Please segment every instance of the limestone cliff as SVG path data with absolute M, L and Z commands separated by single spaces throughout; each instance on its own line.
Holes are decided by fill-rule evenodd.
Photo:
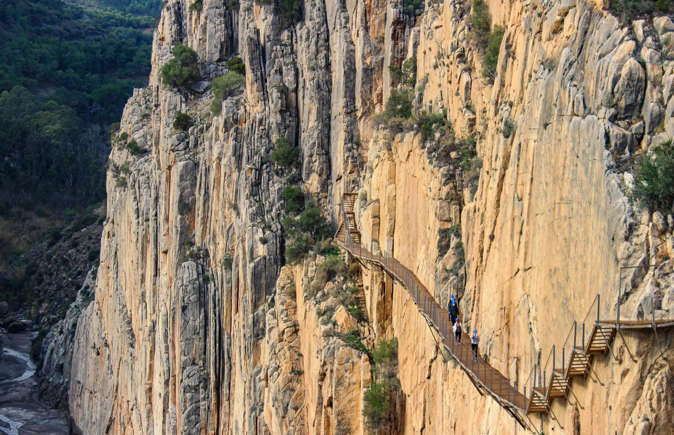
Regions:
M 298 265 L 284 265 L 283 178 L 269 158 L 274 142 L 281 137 L 301 147 L 301 180 L 307 192 L 334 221 L 343 192 L 358 192 L 355 213 L 364 246 L 393 255 L 414 272 L 444 306 L 451 291 L 458 294 L 465 323 L 481 331 L 482 350 L 491 364 L 522 385 L 542 353 L 561 340 L 574 319 L 581 319 L 598 292 L 606 313 L 615 313 L 620 286 L 622 316 L 633 318 L 652 312 L 666 318 L 674 307 L 673 217 L 639 210 L 628 200 L 634 156 L 674 136 L 674 23 L 666 16 L 623 24 L 602 6 L 581 0 L 510 2 L 486 0 L 492 23 L 505 29 L 492 79 L 483 75 L 483 57 L 468 1 L 430 1 L 416 9 L 406 1 L 355 0 L 302 2 L 302 18 L 288 19 L 277 2 L 209 0 L 167 0 L 154 36 L 153 67 L 148 88 L 136 90 L 125 108 L 107 176 L 108 200 L 94 300 L 81 314 L 74 340 L 69 393 L 72 421 L 82 433 L 364 433 L 362 395 L 371 378 L 371 361 L 338 337 L 349 330 L 358 330 L 367 346 L 391 337 L 398 337 L 398 375 L 403 398 L 397 402 L 395 433 L 520 433 L 524 431 L 490 396 L 482 396 L 440 347 L 433 332 L 403 288 L 374 266 L 348 261 L 349 273 L 365 311 L 365 323 L 339 303 L 344 276 L 313 286 L 321 258 L 312 255 Z M 595 377 L 573 385 L 575 400 L 553 402 L 555 418 L 531 419 L 532 428 L 569 433 L 665 433 L 672 425 L 672 334 L 628 333 L 594 364 Z M 178 42 L 194 48 L 199 58 L 200 80 L 185 90 L 163 84 L 160 71 Z M 377 118 L 395 89 L 405 85 L 408 65 L 415 65 L 416 86 L 410 91 L 414 112 L 442 114 L 425 125 L 420 121 Z M 214 97 L 209 82 L 229 70 L 227 60 L 237 54 L 245 63 L 245 91 L 224 100 L 221 113 L 213 116 L 208 108 Z M 177 112 L 187 113 L 196 122 L 185 132 L 173 127 Z

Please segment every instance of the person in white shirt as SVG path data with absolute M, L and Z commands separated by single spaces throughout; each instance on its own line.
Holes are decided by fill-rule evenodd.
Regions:
M 461 344 L 461 340 L 462 330 L 461 323 L 459 318 L 457 318 L 455 324 L 454 322 L 453 330 L 455 337 L 456 341 Z
M 477 360 L 478 356 L 478 349 L 479 337 L 476 329 L 474 329 L 472 334 L 470 338 L 471 338 L 471 347 L 473 351 L 474 355 L 474 356 Z

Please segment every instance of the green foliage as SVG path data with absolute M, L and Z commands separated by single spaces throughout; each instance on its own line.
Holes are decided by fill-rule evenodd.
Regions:
M 486 3 L 482 0 L 474 0 L 472 6 L 471 21 L 476 39 L 481 48 L 485 48 L 487 45 L 491 28 L 491 17 Z
M 379 342 L 373 354 L 374 361 L 378 365 L 382 365 L 384 364 L 389 365 L 397 362 L 398 344 L 397 338 L 394 337 L 390 340 L 383 340 Z
M 388 119 L 395 117 L 406 119 L 410 118 L 412 114 L 412 96 L 409 90 L 392 89 L 391 94 L 386 104 L 385 110 L 385 114 Z
M 188 46 L 181 44 L 177 44 L 172 51 L 174 57 L 162 67 L 161 71 L 162 81 L 166 84 L 175 87 L 183 87 L 193 82 L 199 78 L 198 57 L 197 53 Z
M 503 28 L 499 26 L 495 26 L 494 30 L 489 33 L 487 45 L 485 49 L 483 64 L 484 69 L 483 74 L 492 80 L 496 77 L 496 70 L 500 48 L 504 33 Z
M 474 167 L 476 158 L 476 140 L 471 136 L 459 142 L 460 164 L 464 171 L 469 171 Z
M 102 6 L 109 7 L 125 13 L 149 16 L 157 16 L 160 12 L 162 1 L 160 0 L 98 0 L 96 3 Z
M 28 199 L 53 199 L 57 203 L 68 204 L 68 197 L 81 199 L 102 198 L 102 186 L 104 175 L 101 166 L 103 157 L 98 150 L 88 148 L 88 144 L 80 142 L 79 136 L 83 128 L 82 121 L 72 108 L 52 100 L 42 100 L 25 88 L 16 86 L 9 91 L 0 92 L 0 190 L 10 197 L 21 197 L 22 201 Z
M 356 304 L 352 304 L 347 306 L 347 310 L 358 322 L 362 322 L 366 320 L 367 319 L 365 313 L 360 306 Z
M 188 10 L 191 12 L 196 11 L 202 11 L 203 7 L 203 5 L 202 0 L 196 0 L 189 6 Z
M 391 424 L 394 417 L 396 395 L 400 390 L 400 386 L 399 381 L 396 376 L 397 370 L 397 357 L 398 343 L 396 338 L 380 341 L 373 353 L 372 358 L 374 365 L 374 379 L 364 394 L 364 402 L 363 413 L 367 427 L 373 430 L 384 430 Z
M 107 144 L 110 137 L 107 127 L 119 118 L 123 106 L 135 87 L 143 86 L 150 69 L 151 33 L 145 31 L 153 26 L 154 18 L 149 16 L 133 16 L 122 12 L 139 13 L 158 12 L 159 0 L 140 0 L 126 1 L 101 0 L 93 7 L 85 8 L 59 0 L 14 0 L 0 3 L 0 56 L 3 60 L 0 70 L 0 187 L 2 194 L 16 204 L 47 204 L 51 206 L 83 205 L 98 201 L 104 197 L 104 163 L 108 153 Z M 100 7 L 117 8 L 104 10 Z
M 496 74 L 496 69 L 500 48 L 501 42 L 503 38 L 504 31 L 502 27 L 496 25 L 493 31 L 491 29 L 491 17 L 487 6 L 484 0 L 474 0 L 471 15 L 471 21 L 475 38 L 478 45 L 484 51 L 483 68 L 483 75 L 493 81 Z
M 340 256 L 335 255 L 333 256 L 327 256 L 323 262 L 318 266 L 314 278 L 314 282 L 318 283 L 318 287 L 321 288 L 329 281 L 340 275 L 345 275 L 347 269 L 346 265 Z
M 287 261 L 290 263 L 295 263 L 304 258 L 304 257 L 310 250 L 312 245 L 309 236 L 304 234 L 296 234 L 286 246 L 286 250 L 285 252 Z
M 299 213 L 303 209 L 304 205 L 304 194 L 300 186 L 286 186 L 283 191 L 282 196 L 284 200 L 286 213 L 295 214 Z
M 135 140 L 132 140 L 126 144 L 126 147 L 130 154 L 134 156 L 139 156 L 145 153 L 146 151 L 145 149 L 141 148 Z
M 502 130 L 502 135 L 506 138 L 508 138 L 513 135 L 516 129 L 516 127 L 513 121 L 509 118 L 508 118 L 504 120 Z
M 230 70 L 235 72 L 241 75 L 245 75 L 245 65 L 242 60 L 239 56 L 235 56 L 226 61 L 226 63 Z
M 330 226 L 318 207 L 314 202 L 309 202 L 306 209 L 297 217 L 286 216 L 283 221 L 283 227 L 291 240 L 286 247 L 286 257 L 289 262 L 295 262 L 301 259 L 318 243 L 330 237 Z
M 193 119 L 187 114 L 180 112 L 178 112 L 176 116 L 174 121 L 173 126 L 176 130 L 185 131 L 189 129 L 193 124 Z
M 273 162 L 285 168 L 290 168 L 300 163 L 300 150 L 298 147 L 291 145 L 286 138 L 278 138 L 275 142 L 274 149 L 271 154 L 271 158 Z
M 217 115 L 222 111 L 222 100 L 235 95 L 242 91 L 245 81 L 242 75 L 234 71 L 229 71 L 224 75 L 216 78 L 212 80 L 211 84 L 214 94 L 214 99 L 211 105 L 212 112 Z
M 358 351 L 366 354 L 371 362 L 373 362 L 373 356 L 371 351 L 363 344 L 362 339 L 360 335 L 358 330 L 354 329 L 346 333 L 338 333 L 337 336 L 339 338 L 348 346 Z
M 302 212 L 298 221 L 298 227 L 300 231 L 310 234 L 314 240 L 322 240 L 330 236 L 329 226 L 322 214 L 319 207 L 314 202 L 309 202 L 307 209 Z
M 389 385 L 385 382 L 375 382 L 377 381 L 371 383 L 364 393 L 364 400 L 363 415 L 365 419 L 367 427 L 374 430 L 380 429 L 384 425 L 388 412 L 389 402 Z
M 658 146 L 654 147 L 650 153 L 640 157 L 635 168 L 635 172 L 634 185 L 631 196 L 633 200 L 643 207 L 647 208 L 651 211 L 659 210 L 665 214 L 671 213 L 674 205 L 674 147 L 671 141 L 667 141 Z
M 419 14 L 423 11 L 424 7 L 424 0 L 403 0 L 402 3 L 403 13 L 409 16 L 414 16 Z
M 428 140 L 433 138 L 436 130 L 442 126 L 447 125 L 446 114 L 442 113 L 430 113 L 426 111 L 422 111 L 416 116 L 417 124 L 421 132 L 424 139 Z
M 399 82 L 402 86 L 413 88 L 416 83 L 416 57 L 411 57 L 403 62 L 401 67 L 399 67 L 392 65 L 389 68 L 392 75 L 394 81 Z
M 610 10 L 615 14 L 621 16 L 624 21 L 630 21 L 639 16 L 646 16 L 658 14 L 674 13 L 674 2 L 670 0 L 611 0 L 610 5 Z
M 417 61 L 415 56 L 408 59 L 403 62 L 401 70 L 402 74 L 402 84 L 413 88 L 416 83 Z
M 294 23 L 300 21 L 302 17 L 302 0 L 279 0 L 278 5 L 279 11 L 279 15 L 290 23 Z

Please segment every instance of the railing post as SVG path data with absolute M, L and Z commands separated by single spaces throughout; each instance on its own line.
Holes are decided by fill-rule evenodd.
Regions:
M 582 330 L 581 328 L 582 336 L 582 345 L 583 353 L 585 353 L 585 322 L 583 322 L 582 325 Z
M 572 356 L 573 356 L 573 352 L 575 352 L 576 345 L 577 341 L 577 322 L 578 321 L 574 320 L 574 339 L 572 352 Z
M 597 323 L 599 322 L 600 318 L 600 294 L 598 294 L 597 297 Z
M 566 375 L 565 370 L 565 347 L 563 347 L 562 350 L 562 374 L 565 378 Z
M 555 357 L 556 351 L 555 346 L 553 343 L 552 350 L 552 375 L 554 378 L 555 364 Z

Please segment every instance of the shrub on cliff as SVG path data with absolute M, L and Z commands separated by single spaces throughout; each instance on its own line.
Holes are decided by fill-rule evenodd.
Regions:
M 283 227 L 289 239 L 286 249 L 286 257 L 289 262 L 296 262 L 303 258 L 315 246 L 320 246 L 320 242 L 330 237 L 332 228 L 321 212 L 319 207 L 313 202 L 309 202 L 306 208 L 298 217 L 286 216 L 283 220 Z
M 141 148 L 135 140 L 132 140 L 126 144 L 126 147 L 130 154 L 134 156 L 139 156 L 145 153 L 147 151 L 143 148 Z
M 432 139 L 437 129 L 438 128 L 447 124 L 446 115 L 445 113 L 431 113 L 424 110 L 424 111 L 419 112 L 416 116 L 417 125 L 422 134 L 422 135 L 425 140 Z
M 179 43 L 173 50 L 174 58 L 165 64 L 161 70 L 162 81 L 166 84 L 176 87 L 182 87 L 198 79 L 199 78 L 198 59 L 197 53 L 189 47 Z
M 298 234 L 291 239 L 286 247 L 286 260 L 290 263 L 295 263 L 301 260 L 310 250 L 312 245 L 310 239 L 307 235 L 302 234 Z
M 671 141 L 667 141 L 656 147 L 649 153 L 640 157 L 635 168 L 634 187 L 632 191 L 632 199 L 643 207 L 647 207 L 650 211 L 654 211 L 658 210 L 666 214 L 671 213 L 674 205 L 674 147 Z
M 491 31 L 491 17 L 486 3 L 482 0 L 475 0 L 472 7 L 471 20 L 475 39 L 480 49 L 484 50 L 483 67 L 483 75 L 493 81 L 496 74 L 496 69 L 500 48 L 501 42 L 503 38 L 504 31 L 501 26 L 496 26 Z
M 398 89 L 392 89 L 390 97 L 387 101 L 384 113 L 388 119 L 395 118 L 400 118 L 407 119 L 411 117 L 412 113 L 412 95 L 408 90 Z
M 226 61 L 226 63 L 230 70 L 235 72 L 241 75 L 245 75 L 245 65 L 242 60 L 239 56 L 235 56 Z
M 416 57 L 411 57 L 403 62 L 401 67 L 390 66 L 390 71 L 394 80 L 407 87 L 413 88 L 416 83 L 416 66 L 417 61 Z
M 364 394 L 363 414 L 367 427 L 374 430 L 396 431 L 396 418 L 395 414 L 397 397 L 400 393 L 400 385 L 397 375 L 397 357 L 398 345 L 397 338 L 389 340 L 381 340 L 372 354 L 374 380 Z
M 486 47 L 491 27 L 491 17 L 486 3 L 482 0 L 474 0 L 472 6 L 471 21 L 476 39 L 481 48 Z
M 674 3 L 670 0 L 611 0 L 609 9 L 615 14 L 621 16 L 624 21 L 629 21 L 638 16 L 655 14 L 658 13 L 670 13 L 674 12 Z
M 271 158 L 273 162 L 285 168 L 289 168 L 299 163 L 300 155 L 300 151 L 298 147 L 291 145 L 286 138 L 278 138 L 275 142 L 274 149 L 271 154 Z
M 202 0 L 195 0 L 189 7 L 188 9 L 190 12 L 195 11 L 200 11 L 203 9 L 203 5 Z
M 300 212 L 304 206 L 304 194 L 300 186 L 286 186 L 283 191 L 282 196 L 284 200 L 285 208 L 286 213 L 292 214 L 296 214 Z
M 216 78 L 212 80 L 211 87 L 214 93 L 214 99 L 211 105 L 211 110 L 213 114 L 217 115 L 221 113 L 223 99 L 233 96 L 242 91 L 245 81 L 242 75 L 234 71 L 229 71 L 224 75 Z
M 494 30 L 489 33 L 487 44 L 484 55 L 483 66 L 484 67 L 483 74 L 490 79 L 493 80 L 496 75 L 496 70 L 499 53 L 504 31 L 501 26 L 495 26 Z
M 423 11 L 424 7 L 424 0 L 403 0 L 402 5 L 403 12 L 407 15 L 412 17 L 418 15 Z
M 301 21 L 302 16 L 302 0 L 279 0 L 278 4 L 280 16 L 292 23 Z
M 174 121 L 173 126 L 176 130 L 185 131 L 189 129 L 193 125 L 193 121 L 191 117 L 187 114 L 180 112 L 178 112 L 176 116 Z

